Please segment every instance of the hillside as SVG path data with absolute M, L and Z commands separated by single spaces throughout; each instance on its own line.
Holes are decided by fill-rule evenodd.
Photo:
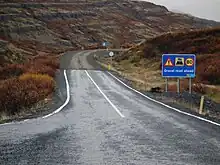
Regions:
M 160 86 L 165 83 L 161 76 L 161 60 L 162 54 L 167 53 L 192 53 L 196 54 L 197 58 L 197 63 L 196 78 L 193 80 L 194 86 L 193 90 L 197 92 L 209 94 L 216 98 L 216 100 L 220 101 L 220 95 L 219 97 L 220 87 L 220 69 L 219 65 L 220 61 L 220 28 L 210 28 L 206 29 L 184 32 L 174 33 L 170 33 L 158 36 L 154 38 L 149 39 L 144 43 L 134 47 L 119 56 L 115 57 L 116 65 L 120 69 L 124 71 L 127 70 L 126 72 L 131 74 L 134 79 L 138 79 L 143 81 L 147 81 L 151 87 Z M 183 82 L 183 90 L 187 90 L 187 82 Z M 175 90 L 175 84 L 170 86 L 170 90 Z
M 111 0 L 106 1 L 104 0 L 99 1 L 87 0 L 69 0 L 64 3 L 61 1 L 53 1 L 37 0 L 33 1 L 21 0 L 17 1 L 17 0 L 4 1 L 2 0 L 0 6 L 0 17 L 2 21 L 0 23 L 0 38 L 9 41 L 19 48 L 29 51 L 37 50 L 45 52 L 62 52 L 71 49 L 80 49 L 83 47 L 87 49 L 101 47 L 102 41 L 108 41 L 111 43 L 110 47 L 125 47 L 139 42 L 143 39 L 152 37 L 171 31 L 184 31 L 188 29 L 193 29 L 216 26 L 220 25 L 218 22 L 195 18 L 187 15 L 174 13 L 169 11 L 164 7 L 147 2 L 139 1 L 131 1 L 123 0 L 119 1 Z
M 129 59 L 133 62 L 137 63 L 145 59 L 153 58 L 161 61 L 161 55 L 167 53 L 193 53 L 197 55 L 197 79 L 204 82 L 212 84 L 220 84 L 220 71 L 218 66 L 220 62 L 220 28 L 214 28 L 208 29 L 186 32 L 176 33 L 172 33 L 159 36 L 148 40 L 144 43 L 138 46 L 131 49 L 127 52 L 122 55 L 117 57 L 116 60 L 119 61 Z

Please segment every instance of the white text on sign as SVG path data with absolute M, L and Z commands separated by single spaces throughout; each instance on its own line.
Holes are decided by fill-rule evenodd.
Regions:
M 190 73 L 194 73 L 194 70 L 183 69 L 179 70 L 175 69 L 170 70 L 164 69 L 164 72 L 176 72 L 181 73 L 179 72 Z

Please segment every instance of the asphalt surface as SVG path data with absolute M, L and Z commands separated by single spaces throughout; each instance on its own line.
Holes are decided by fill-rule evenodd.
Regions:
M 47 118 L 38 118 L 14 124 L 0 125 L 0 165 L 16 165 L 76 165 L 80 164 L 85 165 L 160 165 L 220 165 L 220 127 L 205 122 L 176 112 L 150 101 L 122 85 L 112 77 L 105 71 L 101 70 L 95 70 L 93 66 L 94 62 L 88 60 L 91 53 L 86 52 L 68 52 L 61 61 L 62 68 L 66 67 L 68 80 L 70 87 L 70 100 L 67 106 L 60 112 Z

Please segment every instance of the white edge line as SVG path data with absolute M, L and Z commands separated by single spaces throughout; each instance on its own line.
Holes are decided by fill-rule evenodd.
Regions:
M 47 115 L 42 117 L 43 118 L 47 118 L 59 112 L 69 103 L 70 97 L 70 88 L 67 77 L 66 70 L 64 70 L 64 76 L 66 84 L 66 88 L 67 96 L 65 103 L 53 112 Z
M 125 117 L 117 108 L 109 99 L 102 91 L 96 83 L 89 74 L 86 70 L 85 71 L 87 75 L 96 87 L 104 97 L 114 109 L 120 116 L 120 117 L 124 118 Z
M 217 126 L 220 126 L 220 124 L 204 118 L 188 113 L 175 108 L 170 106 L 158 101 L 151 98 L 136 90 L 126 84 L 119 79 L 111 73 L 109 71 L 108 74 L 112 76 L 115 79 L 125 86 L 131 90 L 132 90 L 137 93 L 141 95 L 149 100 L 150 100 L 161 105 L 163 105 L 163 106 L 173 110 L 182 114 L 193 117 L 206 122 L 213 124 Z
M 42 118 L 47 118 L 61 111 L 68 103 L 70 99 L 70 92 L 69 88 L 70 89 L 67 77 L 66 70 L 64 70 L 64 76 L 66 84 L 67 97 L 65 103 L 60 107 L 53 112 L 45 116 L 41 117 Z M 25 120 L 17 122 L 12 122 L 0 124 L 0 126 L 8 125 L 11 124 L 15 124 L 28 121 L 31 119 L 25 119 Z

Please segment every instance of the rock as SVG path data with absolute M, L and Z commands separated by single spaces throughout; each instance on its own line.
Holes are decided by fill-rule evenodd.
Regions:
M 154 87 L 152 88 L 151 88 L 150 92 L 154 92 L 161 93 L 162 91 L 161 87 Z

